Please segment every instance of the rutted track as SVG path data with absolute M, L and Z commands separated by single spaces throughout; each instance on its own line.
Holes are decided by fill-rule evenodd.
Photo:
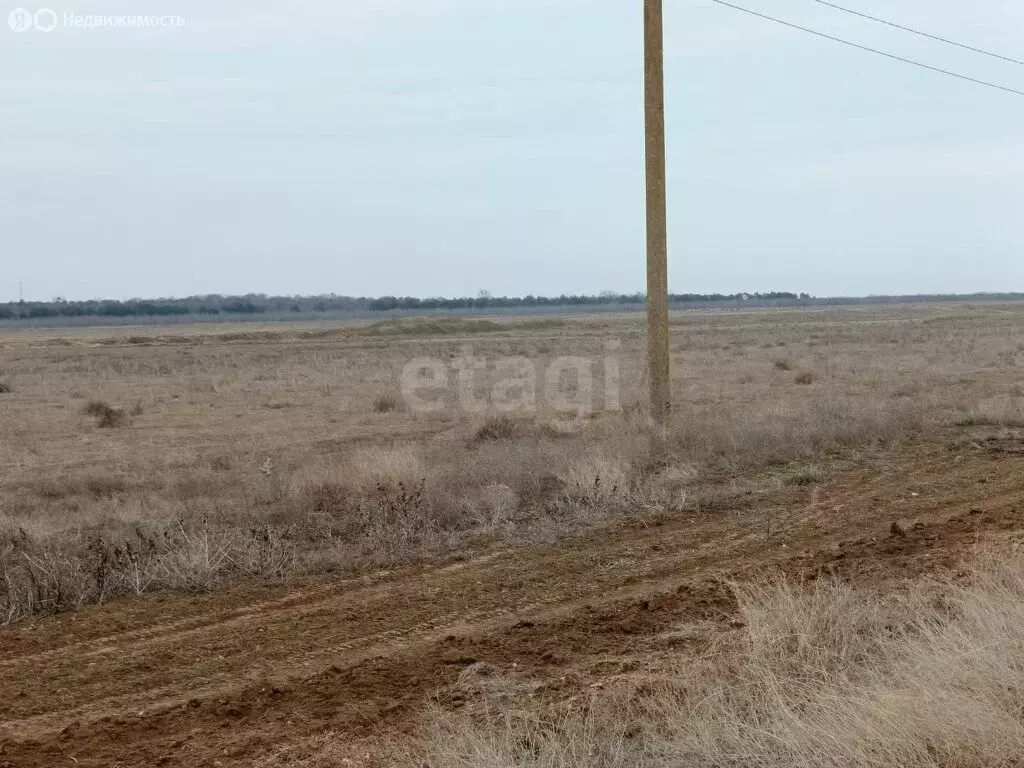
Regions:
M 1014 535 L 1024 524 L 1024 455 L 967 445 L 954 449 L 934 445 L 912 447 L 867 461 L 812 489 L 789 488 L 746 498 L 732 508 L 699 517 L 669 517 L 655 525 L 625 525 L 556 546 L 495 554 L 447 567 L 407 570 L 277 592 L 235 589 L 195 602 L 186 598 L 126 602 L 13 628 L 0 634 L 0 766 L 96 765 L 148 765 L 257 764 L 275 747 L 331 729 L 344 738 L 389 721 L 398 727 L 430 697 L 446 690 L 467 658 L 537 667 L 540 675 L 546 663 L 577 664 L 636 647 L 683 621 L 728 619 L 728 592 L 712 588 L 718 577 L 742 578 L 774 569 L 808 576 L 831 569 L 856 578 L 883 578 L 956 562 L 981 538 Z M 781 521 L 767 527 L 764 509 L 783 510 Z M 891 536 L 890 525 L 903 520 L 907 535 Z

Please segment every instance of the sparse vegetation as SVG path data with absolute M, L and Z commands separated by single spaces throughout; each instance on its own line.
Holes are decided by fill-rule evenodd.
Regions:
M 786 485 L 795 486 L 802 486 L 813 485 L 821 482 L 825 478 L 826 474 L 824 470 L 818 465 L 809 465 L 806 466 L 794 468 L 784 473 L 783 480 Z
M 83 407 L 83 413 L 95 418 L 97 426 L 101 428 L 114 428 L 122 426 L 127 422 L 127 414 L 123 409 L 114 407 L 104 401 L 96 400 L 91 400 Z
M 790 360 L 783 358 L 775 359 L 774 366 L 775 369 L 781 371 L 789 371 L 793 370 L 793 364 Z
M 400 403 L 398 396 L 392 393 L 380 393 L 374 398 L 373 409 L 376 413 L 390 413 L 399 409 Z
M 0 488 L 0 615 L 14 618 L 142 590 L 196 588 L 251 578 L 278 580 L 324 570 L 355 570 L 432 559 L 492 546 L 517 546 L 574 534 L 616 519 L 698 514 L 740 498 L 761 483 L 799 486 L 824 481 L 833 457 L 929 434 L 954 421 L 1010 428 L 1021 422 L 1018 370 L 1002 353 L 1024 323 L 1024 311 L 952 314 L 947 307 L 886 309 L 890 323 L 860 322 L 872 314 L 790 313 L 674 316 L 673 331 L 687 374 L 677 379 L 677 406 L 667 429 L 657 429 L 635 404 L 645 396 L 638 318 L 604 316 L 598 321 L 496 323 L 514 336 L 455 319 L 446 325 L 402 320 L 370 333 L 329 326 L 284 334 L 277 328 L 149 335 L 150 344 L 128 344 L 108 330 L 70 332 L 25 346 L 4 374 L 18 377 L 18 409 L 0 410 L 0 459 L 8 469 Z M 381 372 L 421 354 L 450 365 L 468 334 L 473 336 L 474 353 L 487 359 L 537 355 L 541 383 L 544 361 L 560 356 L 589 355 L 602 362 L 606 336 L 621 338 L 621 411 L 600 411 L 580 420 L 541 405 L 535 416 L 459 411 L 455 392 L 440 412 L 400 408 L 396 394 L 381 389 Z M 789 346 L 807 364 L 829 372 L 826 385 L 801 389 L 777 384 L 759 351 L 767 338 Z M 61 600 L 27 591 L 43 562 L 52 566 Z M 817 323 L 827 323 L 830 345 L 810 358 L 803 347 Z M 108 549 L 102 586 L 82 575 L 91 573 L 98 540 Z M 480 396 L 500 373 L 492 366 L 474 382 Z M 596 363 L 593 390 L 598 410 L 603 392 L 602 364 Z M 80 402 L 82 392 L 102 392 L 111 400 Z M 140 530 L 160 545 L 138 551 Z M 73 415 L 88 414 L 103 431 Z M 579 398 L 575 384 L 561 394 Z
M 82 412 L 86 415 L 98 418 L 111 409 L 111 406 L 106 402 L 98 400 L 89 400 L 82 408 Z
M 970 427 L 980 427 L 989 426 L 996 427 L 1019 428 L 1024 427 L 1024 396 L 1008 396 L 1004 395 L 986 399 L 969 408 L 965 414 L 956 419 L 955 423 L 959 426 Z
M 491 320 L 468 318 L 408 318 L 406 319 L 392 319 L 378 322 L 366 327 L 364 333 L 371 335 L 420 335 L 439 336 L 490 333 L 506 329 L 502 324 Z
M 509 416 L 503 415 L 487 419 L 477 430 L 475 436 L 478 441 L 499 440 L 509 440 L 516 436 L 517 429 L 517 425 L 515 420 Z
M 811 371 L 802 371 L 796 375 L 794 379 L 795 383 L 801 385 L 809 385 L 814 383 L 817 379 L 817 377 L 815 373 Z

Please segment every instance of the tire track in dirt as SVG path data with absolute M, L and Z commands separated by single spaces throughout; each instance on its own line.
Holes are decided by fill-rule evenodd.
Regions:
M 269 618 L 281 614 L 290 614 L 307 605 L 312 610 L 330 610 L 332 596 L 353 599 L 359 592 L 377 589 L 379 584 L 394 576 L 394 571 L 380 571 L 376 573 L 301 590 L 293 590 L 278 598 L 248 603 L 240 607 L 147 626 L 134 630 L 105 635 L 38 652 L 11 656 L 0 660 L 0 670 L 21 665 L 51 661 L 63 655 L 73 655 L 79 661 L 96 656 L 119 652 L 118 646 L 133 642 L 136 649 L 145 648 L 149 643 L 180 642 L 205 631 L 234 629 L 252 620 Z M 490 554 L 419 572 L 422 577 L 453 572 L 484 563 L 495 558 L 498 553 Z
M 445 637 L 484 631 L 509 623 L 509 617 L 515 615 L 533 616 L 538 610 L 561 603 L 559 596 L 512 608 L 498 609 L 468 616 L 453 613 L 404 629 L 392 629 L 340 643 L 311 653 L 286 658 L 284 668 L 276 667 L 272 675 L 274 680 L 291 683 L 308 675 L 311 664 L 316 667 L 343 652 L 357 652 L 340 662 L 346 667 L 355 666 L 368 658 L 392 655 L 411 646 L 435 643 Z M 83 707 L 0 723 L 0 733 L 5 732 L 37 735 L 51 733 L 73 721 L 84 724 L 127 715 L 141 710 L 149 714 L 157 714 L 194 701 L 236 695 L 267 677 L 266 670 L 251 669 L 243 675 L 226 676 L 216 679 L 199 681 L 199 685 L 184 692 L 178 686 L 166 686 L 139 693 L 104 699 Z

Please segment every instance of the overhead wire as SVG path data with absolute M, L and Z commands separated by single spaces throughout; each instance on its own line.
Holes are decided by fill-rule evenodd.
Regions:
M 1020 96 L 1024 96 L 1024 91 L 965 75 L 949 70 L 858 43 L 788 21 L 724 0 L 712 0 L 714 3 L 778 24 L 852 47 L 860 50 L 951 77 L 978 85 Z
M 936 41 L 1017 65 L 1024 66 L 1024 61 L 981 48 L 969 45 L 903 25 L 824 0 L 814 0 L 816 3 L 862 18 Z

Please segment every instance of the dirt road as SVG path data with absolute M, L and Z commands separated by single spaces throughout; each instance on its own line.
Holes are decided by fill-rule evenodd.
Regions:
M 812 488 L 786 488 L 750 496 L 727 509 L 619 527 L 548 547 L 494 553 L 447 566 L 382 573 L 347 581 L 319 581 L 292 588 L 237 588 L 198 598 L 153 596 L 93 608 L 0 631 L 0 767 L 266 765 L 290 748 L 330 731 L 344 740 L 407 727 L 428 700 L 459 706 L 451 686 L 465 666 L 479 660 L 547 681 L 550 687 L 576 684 L 607 661 L 647 652 L 678 626 L 698 622 L 728 631 L 735 607 L 722 578 L 746 578 L 778 571 L 810 577 L 831 571 L 869 582 L 953 565 L 982 541 L 1016 536 L 1024 527 L 1024 436 L 1011 435 L 985 440 L 911 446 L 867 459 Z

